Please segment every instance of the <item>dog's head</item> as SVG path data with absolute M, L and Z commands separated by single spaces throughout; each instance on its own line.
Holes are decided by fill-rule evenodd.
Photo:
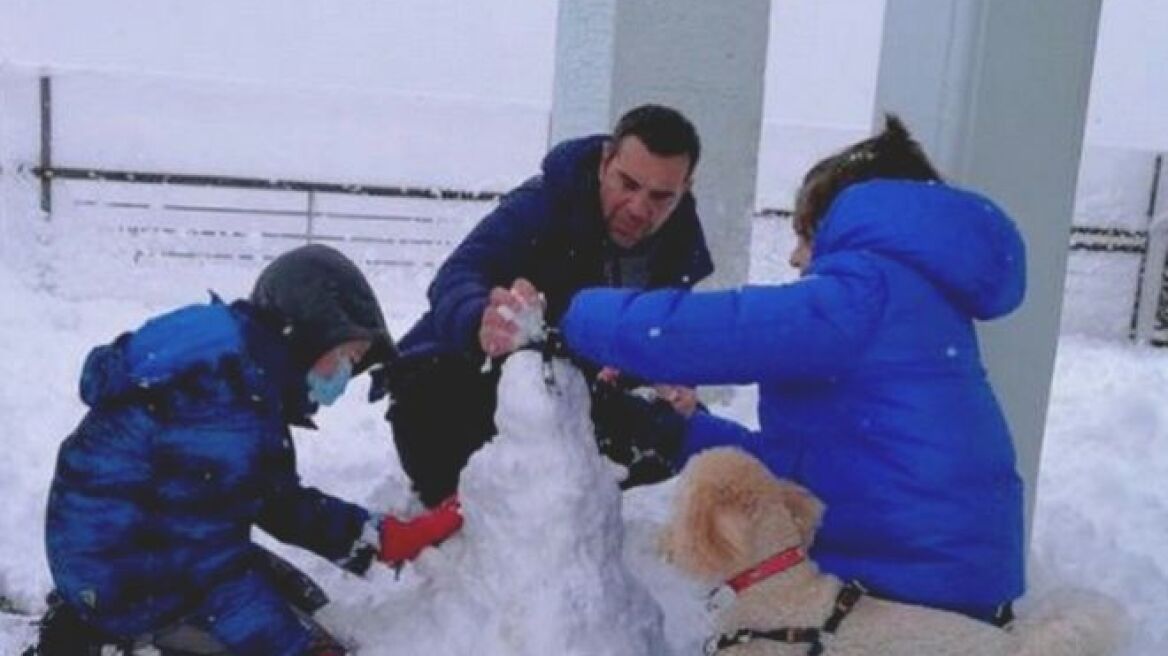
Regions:
M 691 459 L 682 473 L 672 518 L 661 536 L 661 543 L 666 559 L 693 576 L 712 582 L 723 580 L 756 564 L 777 551 L 797 545 L 810 546 L 824 509 L 822 503 L 801 486 L 774 477 L 761 462 L 738 448 L 724 447 L 708 450 Z

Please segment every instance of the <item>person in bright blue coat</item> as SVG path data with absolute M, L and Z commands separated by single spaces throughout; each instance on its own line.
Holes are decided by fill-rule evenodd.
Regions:
M 961 612 L 988 621 L 1001 621 L 1009 603 L 1023 593 L 1023 492 L 1009 430 L 982 363 L 973 321 L 1002 317 L 1020 305 L 1025 289 L 1025 251 L 1018 230 L 998 206 L 979 194 L 945 185 L 900 121 L 891 116 L 883 133 L 828 158 L 809 171 L 799 195 L 793 220 L 800 243 L 791 260 L 803 273 L 797 282 L 713 292 L 589 290 L 576 294 L 562 321 L 563 337 L 574 353 L 654 379 L 682 384 L 759 384 L 757 432 L 699 409 L 689 417 L 683 458 L 712 446 L 735 445 L 758 457 L 777 475 L 802 483 L 825 502 L 827 511 L 811 553 L 825 571 L 863 583 L 876 596 Z
M 701 146 L 695 127 L 679 111 L 658 105 L 642 105 L 623 114 L 611 133 L 567 140 L 553 147 L 543 160 L 542 172 L 508 193 L 473 229 L 441 266 L 428 290 L 429 309 L 399 342 L 401 356 L 388 381 L 392 402 L 387 416 L 402 465 L 424 505 L 431 506 L 454 492 L 469 456 L 497 433 L 493 424 L 498 368 L 483 368 L 485 359 L 500 359 L 516 347 L 514 327 L 499 313 L 518 301 L 507 290 L 520 280 L 526 296 L 540 295 L 547 324 L 555 326 L 574 292 L 587 286 L 607 285 L 633 288 L 690 287 L 710 274 L 713 266 L 690 189 Z M 684 427 L 667 404 L 649 404 L 591 370 L 594 421 L 604 453 L 631 469 L 625 485 L 652 482 L 672 473 L 667 459 L 658 454 L 675 453 Z
M 167 637 L 202 634 L 195 642 L 211 644 L 234 656 L 261 655 L 343 654 L 343 648 L 307 616 L 328 600 L 305 576 L 251 541 L 252 526 L 358 573 L 376 558 L 395 563 L 414 554 L 401 552 L 412 543 L 437 541 L 457 527 L 457 517 L 443 511 L 442 531 L 435 532 L 431 515 L 400 523 L 300 483 L 289 425 L 312 427 L 311 414 L 340 397 L 352 375 L 391 364 L 396 351 L 373 293 L 359 269 L 339 252 L 321 245 L 310 245 L 287 252 L 264 269 L 249 300 L 191 305 L 159 316 L 89 353 L 80 377 L 80 394 L 89 411 L 61 446 L 48 501 L 46 524 L 47 555 L 56 589 L 39 645 L 41 656 L 99 653 L 101 643 L 130 646 L 143 641 L 165 648 Z

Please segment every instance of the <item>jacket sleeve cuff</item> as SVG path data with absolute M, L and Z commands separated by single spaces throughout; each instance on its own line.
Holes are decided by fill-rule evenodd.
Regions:
M 560 328 L 566 342 L 575 353 L 597 364 L 606 364 L 612 362 L 611 349 L 618 331 L 617 318 L 630 293 L 626 291 L 611 289 L 588 289 L 578 293 L 573 297 L 568 310 L 562 318 Z
M 745 426 L 705 411 L 698 411 L 692 415 L 687 424 L 681 452 L 679 466 L 684 464 L 688 459 L 704 450 L 720 446 L 737 446 L 750 451 L 749 444 L 753 435 Z
M 364 574 L 371 565 L 374 558 L 380 551 L 380 527 L 385 515 L 374 513 L 363 523 L 361 532 L 354 541 L 348 554 L 333 561 L 337 566 L 356 574 Z

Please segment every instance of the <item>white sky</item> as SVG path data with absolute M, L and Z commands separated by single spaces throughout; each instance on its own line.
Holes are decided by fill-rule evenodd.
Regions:
M 465 1 L 355 0 L 343 3 L 322 3 L 311 0 L 259 0 L 242 4 L 228 0 L 142 2 L 113 0 L 97 4 L 78 0 L 0 0 L 0 62 L 85 70 L 145 71 L 190 77 L 320 89 L 333 87 L 435 96 L 469 97 L 550 107 L 557 2 L 549 0 L 512 0 L 486 3 Z M 884 0 L 773 0 L 765 114 L 767 122 L 866 128 L 870 118 Z M 1107 0 L 1103 5 L 1087 133 L 1088 142 L 1144 149 L 1168 150 L 1168 67 L 1159 64 L 1168 60 L 1168 5 L 1160 0 Z M 428 53 L 424 65 L 418 61 L 418 53 Z

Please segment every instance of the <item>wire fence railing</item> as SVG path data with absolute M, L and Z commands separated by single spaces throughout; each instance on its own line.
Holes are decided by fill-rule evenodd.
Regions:
M 95 167 L 58 164 L 54 158 L 52 78 L 39 78 L 39 154 L 27 168 L 39 185 L 40 209 L 51 221 L 119 234 L 134 265 L 170 261 L 263 263 L 296 244 L 317 241 L 336 245 L 366 266 L 377 269 L 417 270 L 424 275 L 436 268 L 467 231 L 502 195 L 499 191 L 479 191 L 439 186 L 381 185 L 327 181 Z M 1139 221 L 1125 221 L 1123 225 L 1094 224 L 1079 216 L 1067 237 L 1071 259 L 1122 261 L 1125 269 L 1137 271 L 1109 292 L 1127 306 L 1127 334 L 1131 338 L 1161 346 L 1168 345 L 1168 227 L 1162 226 L 1159 192 L 1163 184 L 1163 154 L 1155 154 L 1144 207 L 1129 206 L 1123 211 L 1144 214 Z M 756 218 L 788 220 L 792 212 L 784 207 L 763 207 L 755 211 Z M 1100 267 L 1084 267 L 1082 276 L 1094 276 Z

